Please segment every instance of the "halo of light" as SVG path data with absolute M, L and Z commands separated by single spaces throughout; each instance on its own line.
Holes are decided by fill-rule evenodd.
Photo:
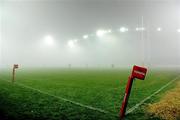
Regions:
M 176 31 L 180 33 L 180 29 L 176 29 L 178 30 Z
M 106 31 L 109 33 L 111 33 L 113 31 L 110 29 Z
M 146 29 L 143 27 L 139 27 L 141 28 L 137 27 L 136 30 L 137 31 L 144 31 Z
M 122 27 L 118 30 L 121 32 L 127 32 L 128 30 L 128 28 Z
M 67 43 L 70 48 L 73 48 L 74 46 L 74 41 L 73 40 L 69 40 L 68 43 Z
M 55 44 L 53 37 L 49 35 L 48 35 L 44 37 L 44 43 L 49 46 L 51 46 Z
M 136 28 L 136 31 L 139 31 L 139 28 Z
M 90 36 L 87 35 L 83 35 L 83 38 L 86 39 Z
M 159 27 L 158 26 L 157 31 L 161 32 L 159 31 L 162 31 L 162 29 L 163 28 Z
M 73 42 L 76 43 L 79 41 L 76 39 L 74 39 Z
M 73 40 L 69 40 L 67 43 L 67 45 L 71 48 L 75 47 L 77 42 L 78 42 L 78 39 L 71 39 Z
M 98 37 L 102 37 L 103 35 L 107 33 L 107 31 L 103 30 L 98 30 L 97 29 L 96 34 Z

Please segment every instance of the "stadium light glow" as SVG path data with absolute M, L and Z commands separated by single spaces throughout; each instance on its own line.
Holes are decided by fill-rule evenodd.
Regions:
M 71 40 L 69 40 L 68 43 L 67 43 L 70 48 L 74 47 L 74 42 Z
M 142 26 L 141 31 L 144 31 L 146 29 L 143 27 Z
M 52 36 L 48 35 L 46 37 L 45 35 L 44 42 L 45 44 L 49 46 L 55 45 L 54 44 L 54 40 Z
M 70 48 L 71 48 L 75 47 L 75 44 L 79 41 L 76 39 L 72 39 L 74 40 L 69 40 L 67 44 Z
M 180 29 L 176 29 L 178 30 L 176 31 L 180 33 Z
M 162 28 L 158 27 L 157 30 L 157 31 L 161 32 L 159 31 L 162 31 Z
M 139 31 L 139 28 L 136 28 L 136 31 Z
M 79 41 L 76 39 L 73 40 L 75 44 L 76 43 Z
M 90 36 L 87 35 L 84 35 L 83 38 L 86 39 Z
M 110 29 L 106 32 L 111 33 L 113 31 Z
M 120 32 L 127 32 L 128 30 L 128 28 L 122 27 L 118 30 L 120 30 Z
M 107 31 L 103 30 L 98 30 L 97 29 L 96 34 L 98 37 L 102 37 L 103 35 L 107 33 Z
M 144 31 L 146 29 L 144 27 L 138 28 L 137 26 L 136 31 Z

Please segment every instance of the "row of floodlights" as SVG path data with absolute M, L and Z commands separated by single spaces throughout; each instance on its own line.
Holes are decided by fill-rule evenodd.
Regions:
M 112 33 L 112 30 L 110 29 L 106 30 L 100 29 L 96 31 L 96 36 L 98 37 L 102 37 L 106 34 Z M 67 44 L 70 48 L 71 46 L 71 48 L 75 46 L 75 45 L 78 41 L 78 39 L 72 39 L 68 41 Z M 49 45 L 53 45 L 53 38 L 51 36 L 47 36 L 45 40 L 45 42 Z M 124 33 L 129 31 L 129 29 L 125 27 L 120 27 L 118 31 L 122 33 Z M 143 27 L 139 27 L 134 30 L 136 31 L 145 31 L 145 28 Z M 87 39 L 91 36 L 95 36 L 92 34 L 88 35 L 88 34 L 82 36 L 83 39 Z M 158 32 L 162 31 L 162 29 L 163 28 L 159 27 L 156 29 Z M 180 29 L 177 29 L 177 32 L 180 33 Z
M 101 37 L 105 35 L 105 34 L 112 33 L 112 30 L 111 29 L 105 30 L 101 29 L 96 31 L 96 36 Z M 72 48 L 72 46 L 73 48 L 78 41 L 77 39 L 71 39 L 73 40 L 69 40 L 67 44 L 68 44 L 68 46 Z M 118 30 L 121 32 L 127 32 L 128 30 L 128 28 L 122 27 Z M 92 34 L 90 35 L 85 34 L 87 35 L 83 35 L 83 39 L 87 39 L 91 36 L 94 36 Z M 139 28 L 139 30 L 140 30 L 140 29 Z
M 103 37 L 105 34 L 112 33 L 112 30 L 111 29 L 105 30 L 99 29 L 101 30 L 97 30 L 96 32 L 96 36 L 99 37 Z M 68 41 L 68 46 L 72 47 L 79 41 L 77 39 L 73 39 Z M 122 33 L 128 32 L 129 30 L 129 29 L 125 27 L 121 27 L 118 31 Z M 138 31 L 145 31 L 145 28 L 143 27 L 139 27 L 134 30 Z M 91 36 L 94 36 L 92 34 L 90 35 L 85 34 L 87 35 L 83 35 L 83 39 L 87 39 Z M 156 29 L 158 32 L 162 31 L 162 29 L 163 28 L 159 27 Z M 180 33 L 180 29 L 176 29 L 178 30 L 176 31 Z
M 96 36 L 101 37 L 106 34 L 109 33 L 113 32 L 112 31 L 111 29 L 107 30 L 97 30 L 96 32 Z M 130 31 L 129 30 L 129 29 L 125 27 L 121 27 L 118 31 L 122 33 Z M 137 31 L 145 31 L 145 28 L 144 27 L 140 27 L 135 29 Z M 83 39 L 85 39 L 89 38 L 89 35 L 83 35 Z M 160 27 L 159 26 L 156 30 L 160 32 L 161 30 L 162 32 L 162 28 Z M 176 29 L 178 30 L 176 31 L 180 33 L 180 29 Z

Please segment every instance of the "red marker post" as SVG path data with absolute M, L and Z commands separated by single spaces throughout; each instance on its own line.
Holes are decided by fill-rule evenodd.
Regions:
M 130 94 L 133 82 L 134 79 L 136 78 L 142 80 L 144 80 L 147 72 L 147 68 L 141 67 L 134 65 L 131 75 L 128 80 L 128 83 L 127 83 L 124 97 L 120 111 L 120 118 L 121 120 L 125 117 L 126 107 L 127 107 L 128 101 Z
M 14 64 L 13 67 L 12 78 L 12 82 L 16 81 L 15 80 L 15 70 L 19 67 L 18 64 Z

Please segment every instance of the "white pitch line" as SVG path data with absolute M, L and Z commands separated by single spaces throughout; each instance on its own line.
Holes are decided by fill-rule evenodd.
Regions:
M 85 105 L 81 103 L 76 102 L 65 98 L 53 95 L 46 92 L 44 92 L 40 90 L 36 89 L 32 87 L 30 87 L 20 83 L 12 83 L 18 85 L 22 87 L 27 88 L 40 93 L 43 94 L 56 98 L 66 102 L 68 102 L 76 105 L 82 107 L 92 110 L 107 114 L 109 114 L 114 115 L 108 111 L 102 110 L 104 109 L 96 108 L 91 106 Z M 11 82 L 3 79 L 2 79 L 3 80 L 7 82 Z
M 129 109 L 126 113 L 126 115 L 130 113 L 131 113 L 145 102 L 155 95 L 157 94 L 165 88 L 175 81 L 180 77 L 180 75 L 176 77 L 172 80 L 163 86 L 152 94 L 144 99 L 139 103 Z

